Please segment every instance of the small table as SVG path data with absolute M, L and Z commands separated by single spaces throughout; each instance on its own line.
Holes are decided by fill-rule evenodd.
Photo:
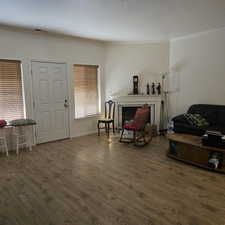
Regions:
M 33 134 L 33 124 L 28 124 L 26 125 L 19 125 L 17 126 L 7 125 L 1 128 L 0 129 L 0 136 L 4 137 L 4 142 L 5 146 L 0 146 L 0 152 L 6 152 L 7 156 L 8 154 L 8 152 L 17 150 L 16 151 L 17 155 L 19 152 L 19 147 L 22 146 L 27 146 L 31 152 L 32 148 L 33 142 L 34 139 Z M 23 128 L 26 128 L 24 131 Z M 6 151 L 7 148 L 7 153 Z
M 203 145 L 201 141 L 201 137 L 191 135 L 187 134 L 170 134 L 166 136 L 169 140 L 169 149 L 167 155 L 172 158 L 191 164 L 206 169 L 211 170 L 222 173 L 225 173 L 225 149 L 218 148 L 216 147 L 212 147 Z M 220 168 L 214 169 L 208 166 L 208 161 L 213 152 L 220 152 L 222 155 L 222 164 Z

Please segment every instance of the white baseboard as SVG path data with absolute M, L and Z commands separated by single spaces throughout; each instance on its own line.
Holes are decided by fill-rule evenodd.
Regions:
M 79 137 L 88 135 L 93 134 L 95 134 L 96 133 L 97 135 L 97 130 L 91 130 L 93 131 L 80 132 L 79 134 L 71 136 L 71 138 Z

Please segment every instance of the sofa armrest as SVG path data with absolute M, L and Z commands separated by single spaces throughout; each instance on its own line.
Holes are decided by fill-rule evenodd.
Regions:
M 185 114 L 182 114 L 177 116 L 173 118 L 172 117 L 172 121 L 175 123 L 183 123 L 188 124 L 188 122 L 185 116 L 183 115 Z

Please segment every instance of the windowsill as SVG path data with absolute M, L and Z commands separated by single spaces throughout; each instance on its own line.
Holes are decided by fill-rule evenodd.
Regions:
M 78 120 L 92 118 L 97 117 L 103 115 L 100 113 L 96 113 L 98 114 L 89 115 L 84 117 L 74 118 L 74 120 Z

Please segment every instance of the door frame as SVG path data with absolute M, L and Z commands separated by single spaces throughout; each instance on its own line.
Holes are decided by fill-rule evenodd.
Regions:
M 31 59 L 30 62 L 30 67 L 31 81 L 31 85 L 32 89 L 31 94 L 32 112 L 34 120 L 36 120 L 36 113 L 34 107 L 34 103 L 35 99 L 34 96 L 35 96 L 33 83 L 34 81 L 32 69 L 32 63 L 38 62 L 41 63 L 47 63 L 64 64 L 65 66 L 65 72 L 66 82 L 66 86 L 67 92 L 66 90 L 67 97 L 69 104 L 67 115 L 68 119 L 68 138 L 71 138 L 71 131 L 72 129 L 70 120 L 71 108 L 71 102 L 70 91 L 69 86 L 70 88 L 69 81 L 68 70 L 68 66 L 67 62 L 63 61 L 53 60 L 46 59 L 48 60 Z M 36 126 L 34 130 L 35 136 L 35 144 L 37 144 L 37 130 Z

